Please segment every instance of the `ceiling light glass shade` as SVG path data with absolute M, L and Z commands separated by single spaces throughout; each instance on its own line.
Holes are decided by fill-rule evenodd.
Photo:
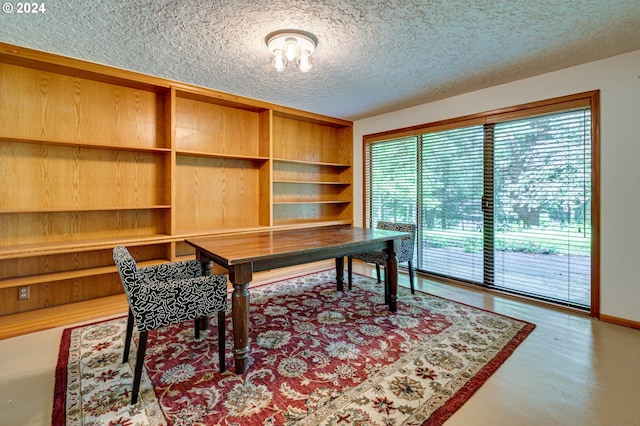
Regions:
M 281 72 L 285 70 L 287 66 L 287 58 L 282 54 L 282 50 L 278 49 L 275 49 L 277 50 L 273 52 L 272 60 L 271 61 L 271 65 L 273 69 L 279 72 Z
M 308 72 L 312 67 L 311 57 L 317 45 L 317 39 L 313 34 L 301 31 L 291 30 L 284 30 L 282 31 L 277 31 L 268 35 L 265 39 L 266 44 L 269 50 L 272 54 L 271 65 L 275 70 L 281 72 L 286 69 L 288 62 L 294 62 L 299 70 L 303 72 Z
M 287 37 L 285 40 L 284 51 L 284 55 L 288 61 L 295 61 L 300 55 L 301 49 L 295 37 Z
M 306 72 L 310 71 L 312 67 L 312 62 L 310 52 L 305 50 L 296 61 L 296 65 L 298 69 L 302 72 Z

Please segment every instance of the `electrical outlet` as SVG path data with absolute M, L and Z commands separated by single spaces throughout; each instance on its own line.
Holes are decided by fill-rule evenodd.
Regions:
M 23 286 L 19 287 L 19 300 L 28 300 L 30 297 L 30 286 Z

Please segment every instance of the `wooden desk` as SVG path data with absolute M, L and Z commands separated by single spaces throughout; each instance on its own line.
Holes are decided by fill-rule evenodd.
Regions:
M 377 250 L 386 250 L 388 257 L 385 273 L 388 278 L 388 303 L 390 311 L 395 312 L 397 308 L 397 262 L 395 253 L 399 246 L 400 240 L 405 234 L 400 232 L 345 226 L 322 227 L 273 231 L 266 231 L 189 239 L 185 241 L 196 249 L 196 258 L 203 262 L 211 261 L 228 269 L 230 280 L 234 288 L 232 296 L 232 318 L 233 324 L 235 369 L 238 374 L 244 374 L 248 370 L 249 343 L 248 339 L 249 323 L 249 286 L 254 272 L 334 258 L 336 259 L 337 283 L 337 291 L 343 290 L 344 256 Z

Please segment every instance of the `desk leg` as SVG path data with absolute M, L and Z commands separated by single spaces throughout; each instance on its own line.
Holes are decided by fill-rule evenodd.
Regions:
M 388 285 L 389 307 L 390 312 L 397 312 L 397 287 L 398 275 L 396 254 L 394 248 L 394 241 L 390 241 L 386 249 L 387 259 L 385 270 L 385 280 Z
M 336 271 L 336 275 L 337 291 L 343 291 L 344 287 L 343 285 L 344 265 L 344 256 L 336 258 L 335 257 Z
M 234 350 L 233 348 L 235 367 L 236 374 L 243 374 L 247 372 L 248 368 L 248 361 L 250 348 L 248 339 L 249 327 L 249 314 L 250 294 L 248 288 L 249 284 L 252 279 L 252 263 L 246 264 L 234 265 L 229 268 L 229 277 L 234 289 L 232 296 L 232 317 L 234 341 Z

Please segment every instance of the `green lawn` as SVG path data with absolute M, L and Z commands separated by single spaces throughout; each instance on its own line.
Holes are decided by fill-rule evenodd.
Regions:
M 554 254 L 590 255 L 591 241 L 591 236 L 589 232 L 581 232 L 575 227 L 546 227 L 518 230 L 500 231 L 496 232 L 496 250 Z M 482 232 L 456 229 L 449 230 L 426 230 L 426 244 L 433 247 L 464 247 L 465 251 L 473 252 L 481 251 Z

